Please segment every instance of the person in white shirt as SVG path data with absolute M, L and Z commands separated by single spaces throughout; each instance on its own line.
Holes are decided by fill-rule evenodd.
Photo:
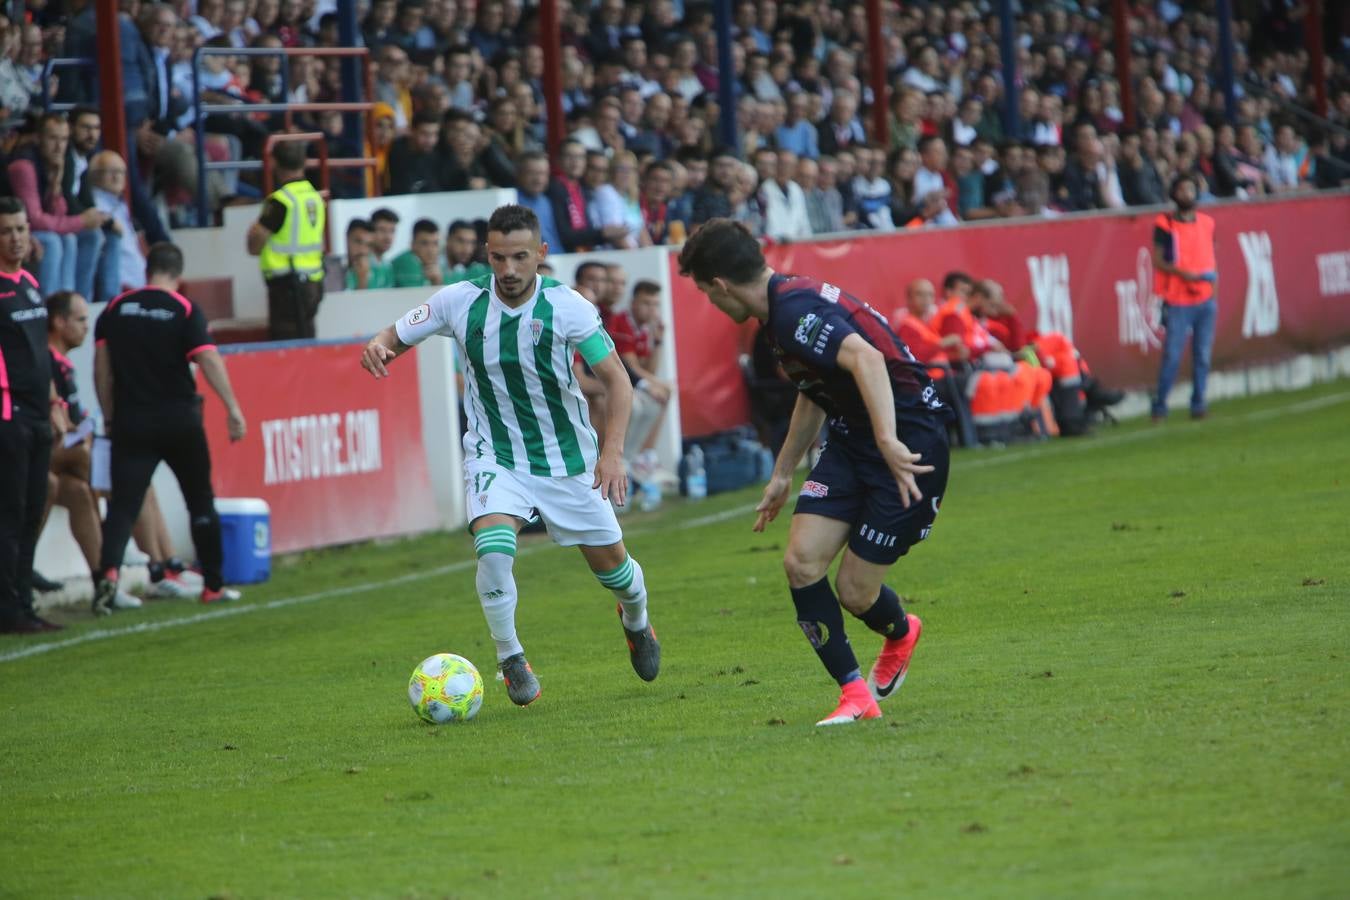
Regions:
M 929 136 L 920 141 L 919 146 L 921 165 L 916 171 L 914 179 L 914 198 L 925 198 L 934 193 L 942 195 L 942 209 L 929 220 L 939 225 L 954 225 L 959 221 L 950 207 L 947 197 L 947 184 L 943 174 L 947 167 L 948 159 L 948 152 L 945 141 L 940 136 Z
M 93 200 L 97 209 L 110 215 L 120 226 L 122 236 L 118 259 L 119 285 L 122 290 L 145 287 L 146 281 L 146 262 L 130 211 L 124 198 L 128 173 L 126 163 L 115 151 L 105 150 L 95 155 L 91 160 L 88 172 Z
M 763 158 L 765 166 L 772 159 L 772 174 L 765 176 L 761 184 L 760 193 L 764 219 L 764 233 L 776 241 L 808 239 L 813 233 L 803 190 L 791 177 L 796 172 L 798 161 L 797 155 L 789 151 L 775 151 L 763 150 L 755 157 L 758 164 Z

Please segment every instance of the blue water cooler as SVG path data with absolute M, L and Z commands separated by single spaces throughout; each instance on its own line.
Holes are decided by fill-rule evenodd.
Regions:
M 223 554 L 223 576 L 225 584 L 246 584 L 264 582 L 270 577 L 271 547 L 270 508 L 264 500 L 255 498 L 218 498 L 215 504 L 221 523 Z

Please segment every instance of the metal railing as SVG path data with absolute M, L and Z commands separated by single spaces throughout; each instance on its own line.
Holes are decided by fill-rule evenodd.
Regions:
M 197 198 L 197 222 L 202 228 L 210 224 L 211 212 L 208 194 L 207 173 L 213 171 L 263 171 L 265 179 L 271 174 L 267 161 L 268 149 L 280 139 L 315 141 L 320 145 L 320 167 L 325 191 L 328 185 L 328 170 L 335 168 L 374 168 L 379 164 L 375 158 L 362 156 L 329 159 L 325 135 L 316 131 L 288 138 L 296 113 L 323 112 L 358 113 L 363 120 L 360 132 L 368 143 L 372 135 L 374 123 L 370 114 L 375 102 L 369 99 L 363 102 L 220 104 L 203 103 L 201 88 L 201 61 L 204 56 L 282 57 L 283 62 L 280 71 L 282 93 L 288 96 L 290 92 L 290 73 L 285 59 L 302 56 L 359 58 L 362 68 L 361 82 L 366 98 L 373 98 L 374 93 L 368 48 L 222 48 L 200 47 L 193 54 L 193 102 L 198 172 Z M 250 115 L 259 113 L 284 113 L 286 132 L 269 136 L 261 160 L 236 160 L 209 162 L 206 158 L 206 117 L 210 115 Z M 374 192 L 378 196 L 380 187 L 377 178 L 372 180 Z
M 40 78 L 44 112 L 67 112 L 82 104 L 67 102 L 58 102 L 53 99 L 51 87 L 51 77 L 58 68 L 95 68 L 96 59 L 85 57 L 58 57 L 47 60 L 44 64 Z M 88 101 L 96 107 L 98 103 L 98 81 L 95 77 L 92 81 L 93 87 L 93 95 Z

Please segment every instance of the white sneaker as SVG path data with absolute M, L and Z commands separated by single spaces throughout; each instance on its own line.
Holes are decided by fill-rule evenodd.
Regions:
M 137 597 L 119 589 L 114 596 L 111 603 L 112 608 L 117 609 L 137 609 L 142 607 L 143 603 L 141 599 Z
M 194 598 L 200 596 L 202 589 L 201 585 L 191 586 L 174 575 L 166 575 L 161 581 L 152 583 L 147 587 L 146 596 L 153 598 Z

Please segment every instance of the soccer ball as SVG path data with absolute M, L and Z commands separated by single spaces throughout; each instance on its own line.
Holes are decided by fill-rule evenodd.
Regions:
M 465 658 L 450 653 L 439 653 L 428 658 L 416 667 L 409 681 L 408 696 L 414 711 L 425 721 L 434 724 L 468 721 L 476 715 L 481 705 L 483 696 L 483 683 L 477 668 Z

